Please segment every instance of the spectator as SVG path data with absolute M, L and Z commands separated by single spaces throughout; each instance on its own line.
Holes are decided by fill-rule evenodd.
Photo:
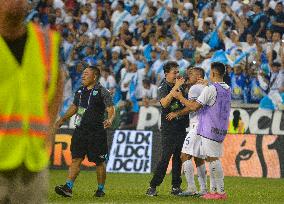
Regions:
M 76 73 L 77 64 L 82 61 L 90 65 L 98 65 L 102 64 L 109 68 L 117 82 L 121 82 L 121 73 L 123 66 L 123 59 L 127 58 L 132 63 L 136 63 L 137 71 L 136 98 L 142 101 L 142 80 L 146 77 L 150 79 L 152 83 L 158 85 L 164 76 L 162 71 L 157 73 L 158 66 L 169 60 L 177 60 L 181 68 L 181 74 L 184 66 L 182 62 L 187 62 L 191 65 L 196 65 L 204 69 L 208 78 L 211 62 L 216 56 L 229 68 L 241 63 L 247 63 L 246 73 L 251 81 L 246 83 L 244 87 L 249 102 L 256 103 L 263 94 L 258 84 L 262 82 L 255 77 L 256 72 L 264 71 L 269 79 L 270 67 L 272 63 L 281 61 L 281 36 L 284 32 L 283 1 L 243 1 L 239 0 L 233 1 L 201 1 L 193 2 L 189 0 L 180 1 L 172 0 L 164 0 L 160 1 L 152 0 L 147 1 L 141 0 L 115 1 L 73 0 L 56 0 L 51 3 L 45 0 L 40 2 L 36 9 L 30 8 L 30 13 L 25 21 L 32 20 L 34 23 L 58 30 L 62 34 L 61 53 L 63 65 L 67 67 L 71 78 L 73 92 L 80 86 L 80 72 Z M 226 77 L 226 82 L 235 81 L 229 77 L 234 75 L 233 69 Z M 250 69 L 256 65 L 259 70 Z
M 233 119 L 230 121 L 228 129 L 228 133 L 233 134 L 241 134 L 245 132 L 244 124 L 240 116 L 240 111 L 238 110 L 234 110 L 233 115 Z
M 125 9 L 124 11 L 124 2 L 122 1 L 118 1 L 116 9 L 116 11 L 112 14 L 111 19 L 113 31 L 113 33 L 115 36 L 118 35 L 120 27 L 121 27 L 123 22 L 125 19 L 129 14 Z
M 138 119 L 138 113 L 135 113 L 132 108 L 132 104 L 131 101 L 127 100 L 126 100 L 120 111 L 120 124 L 119 129 L 134 130 L 135 130 L 137 125 Z
M 105 23 L 103 19 L 102 19 L 100 20 L 99 21 L 98 26 L 94 31 L 95 38 L 96 37 L 102 37 L 111 38 L 111 34 L 108 28 L 106 28 Z
M 265 109 L 269 109 L 276 110 L 280 108 L 282 109 L 284 102 L 283 98 L 284 82 L 284 78 L 283 69 L 281 69 L 281 64 L 277 62 L 274 62 L 271 67 L 270 77 L 268 82 L 261 74 L 259 77 L 260 83 L 261 81 L 261 86 L 266 90 L 268 94 L 266 98 L 265 96 L 260 102 L 260 108 Z
M 110 91 L 111 95 L 113 95 L 114 91 L 115 91 L 116 83 L 114 76 L 112 75 L 110 69 L 107 68 L 102 70 L 102 74 L 99 81 L 101 85 L 105 88 Z
M 144 106 L 147 107 L 152 105 L 156 105 L 158 101 L 157 98 L 157 91 L 158 89 L 156 85 L 152 84 L 150 80 L 148 79 L 144 79 L 143 82 L 142 96 L 142 100 L 139 104 L 140 106 Z
M 136 64 L 132 63 L 131 64 L 128 60 L 124 60 L 124 64 L 125 66 L 121 71 L 121 76 L 120 87 L 122 96 L 122 100 L 124 101 L 129 98 L 128 91 L 129 93 L 129 87 L 131 80 L 133 80 L 135 76 L 137 73 L 137 68 Z M 128 94 L 128 98 L 127 96 Z
M 230 75 L 231 81 L 231 88 L 232 86 L 231 92 L 232 100 L 237 100 L 243 102 L 245 91 L 244 93 L 244 89 L 246 85 L 246 79 L 244 73 L 243 75 L 243 70 L 241 65 L 238 65 L 234 67 L 234 71 L 230 73 L 232 74 Z
M 249 102 L 252 103 L 259 103 L 261 99 L 265 96 L 265 92 L 264 91 L 261 87 L 259 81 L 257 77 L 257 70 L 253 69 L 253 67 L 251 67 L 248 71 L 247 84 L 249 91 Z
M 282 34 L 280 35 L 283 35 L 284 33 L 284 15 L 283 6 L 283 2 L 278 2 L 275 7 L 275 8 L 271 17 L 271 26 L 272 24 L 271 28 L 276 31 Z
M 182 74 L 182 76 L 186 74 L 185 72 L 187 67 L 189 66 L 189 62 L 185 59 L 183 58 L 183 54 L 181 49 L 180 49 L 176 51 L 176 60 L 179 66 L 179 71 L 181 76 Z

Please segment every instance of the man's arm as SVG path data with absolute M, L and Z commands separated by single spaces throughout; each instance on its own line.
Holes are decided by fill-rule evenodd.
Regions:
M 60 118 L 59 119 L 56 123 L 55 126 L 56 129 L 60 128 L 63 123 L 70 118 L 75 114 L 77 113 L 78 107 L 76 105 L 72 104 L 68 109 L 66 113 Z
M 194 100 L 188 100 L 183 97 L 180 99 L 180 101 L 183 105 L 184 104 L 189 111 L 196 111 L 200 109 L 201 107 L 202 109 L 202 105 L 196 101 Z
M 187 107 L 186 107 L 182 109 L 174 112 L 169 113 L 166 117 L 167 120 L 171 120 L 177 117 L 187 115 L 191 110 Z
M 173 98 L 173 94 L 175 93 L 184 82 L 184 79 L 182 78 L 179 79 L 178 78 L 174 87 L 173 87 L 169 94 L 162 98 L 160 100 L 161 105 L 165 108 L 169 106 Z
M 188 111 L 195 111 L 199 110 L 202 106 L 202 105 L 194 100 L 188 100 L 185 98 L 184 97 L 181 92 L 175 91 L 173 94 L 174 97 L 178 99 L 181 103 L 185 105 Z
M 115 108 L 114 106 L 110 106 L 106 108 L 107 113 L 108 117 L 103 123 L 104 124 L 104 128 L 107 128 L 111 127 L 113 121 L 115 116 Z

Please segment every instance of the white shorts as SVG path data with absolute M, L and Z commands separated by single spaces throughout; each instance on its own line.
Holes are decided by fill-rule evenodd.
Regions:
M 206 158 L 207 157 L 215 157 L 219 158 L 222 157 L 223 153 L 223 142 L 221 143 L 199 136 L 203 139 L 201 139 L 200 152 L 201 155 Z
M 202 138 L 201 136 L 197 135 L 197 125 L 191 128 L 186 137 L 183 144 L 182 150 L 181 152 L 192 156 L 194 157 L 203 158 L 200 153 L 200 150 Z

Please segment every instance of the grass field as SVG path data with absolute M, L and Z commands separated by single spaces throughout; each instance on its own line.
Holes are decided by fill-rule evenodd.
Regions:
M 98 198 L 92 197 L 97 186 L 96 181 L 96 171 L 82 171 L 77 179 L 77 180 L 73 189 L 73 198 L 65 198 L 61 197 L 54 192 L 54 186 L 65 183 L 67 171 L 65 170 L 52 170 L 50 173 L 49 203 L 145 203 L 196 203 L 243 203 L 247 204 L 256 203 L 284 203 L 284 179 L 259 179 L 249 178 L 227 177 L 225 179 L 225 187 L 229 198 L 225 201 L 205 201 L 199 198 L 182 197 L 178 197 L 170 195 L 170 186 L 171 178 L 168 174 L 163 183 L 158 189 L 158 197 L 147 197 L 145 193 L 152 175 L 152 174 L 107 174 L 106 196 L 102 198 Z M 183 183 L 182 185 L 183 189 L 186 187 L 185 178 L 183 178 Z

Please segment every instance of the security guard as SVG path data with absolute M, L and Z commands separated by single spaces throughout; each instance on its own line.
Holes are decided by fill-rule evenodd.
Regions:
M 28 4 L 27 0 L 10 1 L 4 0 L 0 0 L 0 112 L 0 203 L 44 203 L 47 197 L 48 185 L 47 167 L 49 162 L 49 156 L 48 152 L 49 146 L 53 138 L 49 128 L 55 120 L 60 104 L 62 93 L 62 86 L 58 72 L 59 35 L 56 33 L 47 29 L 44 31 L 38 26 L 34 24 L 25 25 L 23 22 L 27 12 Z
M 55 187 L 56 193 L 65 197 L 72 197 L 72 188 L 76 178 L 78 175 L 80 170 L 80 166 L 86 155 L 87 155 L 89 161 L 96 163 L 97 178 L 98 184 L 98 188 L 95 194 L 96 197 L 101 197 L 105 195 L 104 191 L 104 187 L 106 176 L 106 168 L 105 161 L 107 157 L 108 150 L 106 129 L 112 125 L 115 113 L 115 109 L 113 105 L 112 98 L 109 91 L 106 89 L 98 82 L 100 77 L 100 71 L 97 67 L 89 66 L 83 71 L 82 78 L 82 82 L 83 86 L 76 93 L 73 103 L 67 111 L 65 115 L 57 121 L 56 126 L 58 128 L 68 119 L 76 113 L 75 123 L 76 127 L 71 140 L 71 145 L 72 163 L 69 169 L 69 174 L 65 185 L 60 185 Z M 104 119 L 104 115 L 106 109 L 108 117 L 105 121 Z
M 166 119 L 167 114 L 171 112 L 183 109 L 184 107 L 178 100 L 174 98 L 172 94 L 177 90 L 181 91 L 185 97 L 187 93 L 183 87 L 184 79 L 179 77 L 178 64 L 172 61 L 168 61 L 163 67 L 165 78 L 162 83 L 158 90 L 158 96 L 161 106 L 161 124 L 162 146 L 162 152 L 161 159 L 158 163 L 157 168 L 151 181 L 150 186 L 145 194 L 152 197 L 157 195 L 156 187 L 161 184 L 165 176 L 169 161 L 173 154 L 172 171 L 172 189 L 171 193 L 174 195 L 177 195 L 182 192 L 180 186 L 182 181 L 181 178 L 181 167 L 182 163 L 180 158 L 182 146 L 186 135 L 186 128 L 188 124 L 188 115 L 183 116 L 170 121 Z

